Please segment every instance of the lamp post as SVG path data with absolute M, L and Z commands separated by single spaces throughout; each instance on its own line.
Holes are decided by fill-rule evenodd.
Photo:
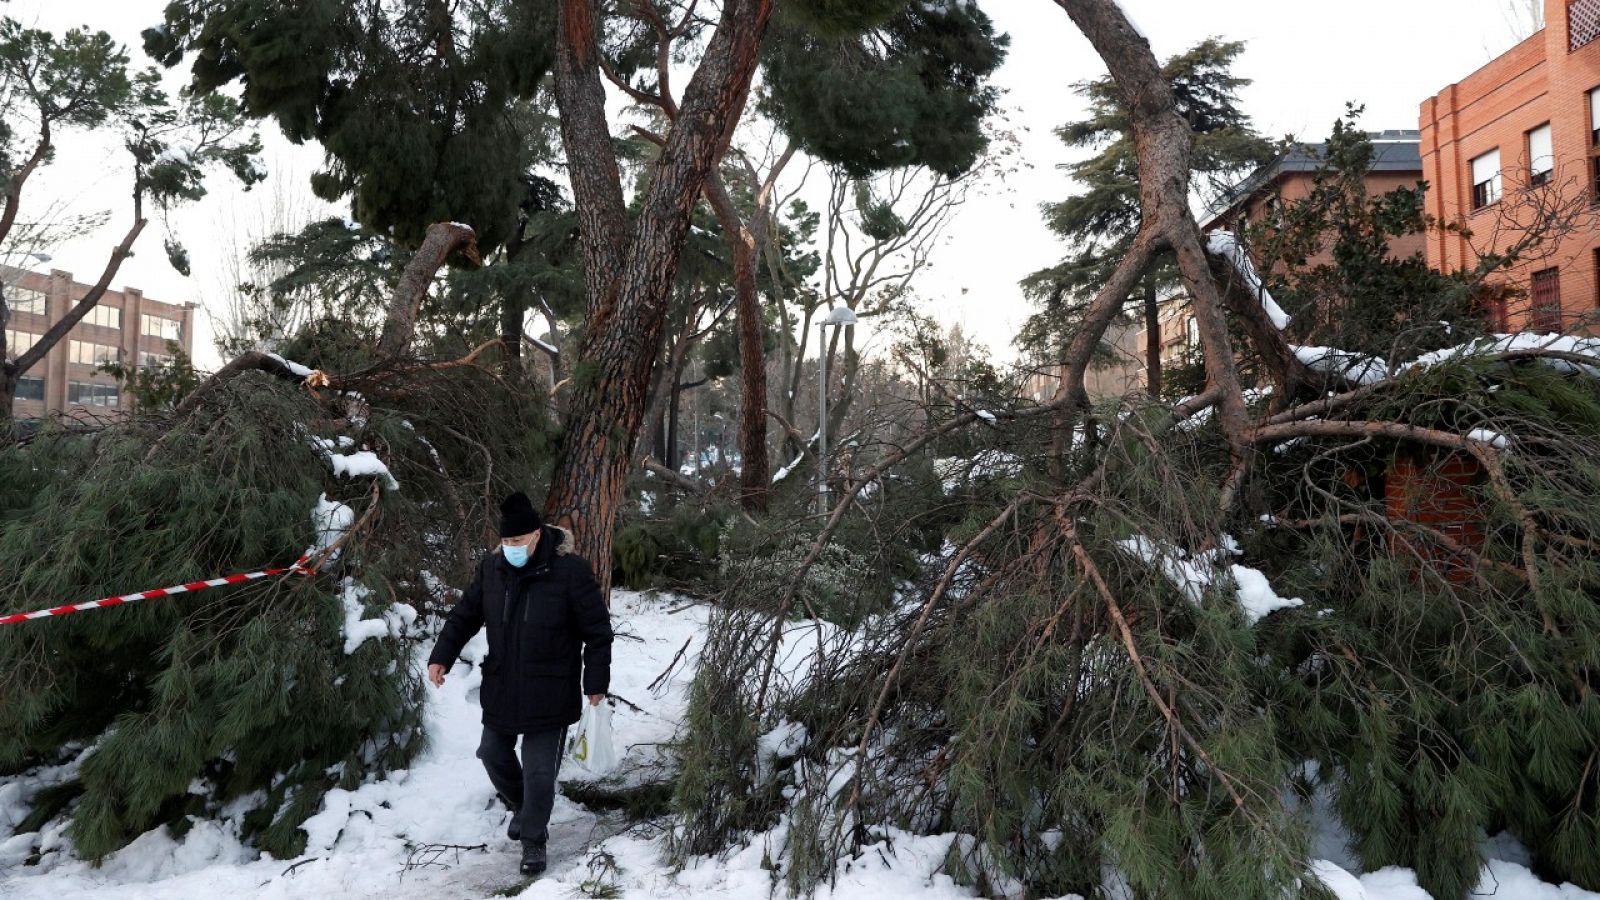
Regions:
M 828 351 L 826 335 L 826 328 L 830 325 L 840 328 L 857 324 L 856 314 L 847 306 L 834 307 L 825 318 L 818 323 L 819 333 L 819 419 L 818 432 L 819 448 L 818 489 L 819 511 L 825 514 L 828 508 L 828 464 L 827 431 L 828 415 L 827 396 L 828 384 L 827 367 Z

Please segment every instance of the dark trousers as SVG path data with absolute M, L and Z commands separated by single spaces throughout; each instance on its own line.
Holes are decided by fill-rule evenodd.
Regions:
M 553 805 L 557 775 L 565 744 L 566 728 L 550 728 L 523 734 L 520 765 L 516 753 L 517 735 L 503 733 L 485 726 L 477 753 L 495 789 L 515 803 L 520 803 L 520 829 L 523 842 L 544 843 L 548 836 L 548 825 Z

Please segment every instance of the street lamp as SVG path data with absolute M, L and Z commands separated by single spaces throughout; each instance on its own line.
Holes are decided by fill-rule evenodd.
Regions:
M 827 396 L 828 385 L 827 368 L 828 350 L 826 336 L 826 328 L 831 325 L 837 328 L 855 325 L 858 321 L 855 313 L 847 306 L 833 307 L 827 316 L 818 323 L 819 333 L 819 418 L 818 433 L 819 445 L 818 494 L 821 513 L 826 513 L 828 506 L 828 476 L 827 428 L 828 415 Z

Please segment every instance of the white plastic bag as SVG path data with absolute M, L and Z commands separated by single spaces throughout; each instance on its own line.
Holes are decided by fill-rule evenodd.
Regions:
M 605 775 L 615 768 L 617 759 L 612 733 L 612 709 L 608 700 L 598 705 L 591 704 L 585 701 L 582 716 L 569 748 L 569 757 L 573 763 L 581 766 L 594 775 Z

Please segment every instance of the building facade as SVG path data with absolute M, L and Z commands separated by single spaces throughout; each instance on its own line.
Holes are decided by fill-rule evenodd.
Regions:
M 1425 251 L 1430 265 L 1447 272 L 1474 267 L 1484 255 L 1504 253 L 1545 234 L 1500 276 L 1508 291 L 1492 300 L 1488 312 L 1501 330 L 1595 330 L 1600 318 L 1600 221 L 1594 214 L 1600 199 L 1600 0 L 1545 0 L 1545 28 L 1422 104 L 1420 118 L 1424 175 L 1428 181 L 1427 210 L 1437 220 L 1462 227 L 1430 230 Z
M 19 380 L 12 414 L 18 418 L 32 418 L 59 413 L 115 417 L 131 412 L 131 400 L 120 393 L 116 379 L 98 369 L 106 362 L 143 366 L 169 361 L 173 343 L 192 355 L 194 304 L 173 305 L 146 298 L 138 289 L 107 290 L 95 308 Z M 53 322 L 59 321 L 91 287 L 74 281 L 70 273 L 57 270 L 44 274 L 5 268 L 0 271 L 8 311 L 6 353 L 12 360 L 32 346 Z
M 1249 225 L 1258 225 L 1278 206 L 1305 200 L 1314 189 L 1316 174 L 1324 164 L 1326 149 L 1324 144 L 1304 144 L 1291 147 L 1271 162 L 1259 168 L 1222 197 L 1199 221 L 1202 231 L 1227 230 L 1239 232 Z M 1373 148 L 1372 162 L 1365 179 L 1368 196 L 1376 197 L 1399 188 L 1415 188 L 1423 179 L 1419 131 L 1386 130 L 1367 133 Z M 1162 300 L 1160 308 L 1160 343 L 1163 366 L 1171 367 L 1198 360 L 1199 342 L 1198 329 L 1185 294 L 1180 292 Z M 1424 252 L 1425 235 L 1419 232 L 1391 237 L 1388 250 L 1396 257 L 1407 257 Z M 1325 248 L 1306 260 L 1306 267 L 1333 263 L 1331 248 Z M 1139 331 L 1138 346 L 1145 346 L 1144 330 Z

